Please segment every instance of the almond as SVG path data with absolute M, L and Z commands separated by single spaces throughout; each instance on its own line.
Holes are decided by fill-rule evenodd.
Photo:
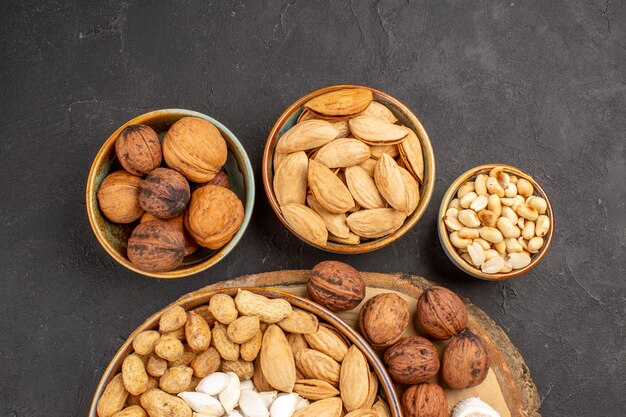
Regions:
M 373 95 L 370 90 L 359 88 L 347 88 L 326 93 L 309 100 L 305 105 L 305 107 L 319 114 L 329 116 L 343 116 L 352 115 L 366 110 L 372 101 Z
M 280 137 L 276 147 L 275 151 L 279 153 L 290 153 L 318 148 L 335 139 L 339 133 L 329 121 L 319 120 L 309 120 L 296 124 Z
M 372 101 L 368 107 L 364 111 L 359 114 L 362 115 L 374 117 L 385 120 L 391 123 L 396 123 L 398 120 L 390 109 L 385 105 L 375 101 Z
M 338 385 L 341 366 L 329 356 L 313 349 L 300 349 L 295 355 L 295 360 L 298 368 L 307 379 L 320 379 L 329 383 L 334 386 Z
M 280 164 L 273 178 L 273 189 L 280 206 L 283 206 L 292 203 L 305 204 L 307 188 L 308 164 L 308 159 L 305 152 L 299 151 L 288 155 Z
M 419 184 L 418 182 L 409 171 L 404 168 L 400 167 L 400 170 L 404 181 L 406 197 L 407 213 L 409 215 L 414 212 L 417 207 L 419 203 L 420 197 Z
M 296 334 L 306 334 L 318 332 L 318 320 L 315 315 L 301 309 L 294 307 L 290 315 L 277 323 L 285 332 Z
M 308 178 L 309 186 L 313 194 L 321 205 L 327 210 L 332 213 L 344 213 L 351 209 L 355 204 L 354 200 L 347 187 L 328 167 L 314 160 L 309 160 L 309 167 Z
M 366 209 L 383 208 L 387 206 L 385 199 L 383 197 L 379 191 L 373 178 L 360 166 L 353 166 L 346 168 L 345 173 L 346 181 L 349 189 L 355 201 L 361 206 Z
M 319 215 L 309 207 L 300 204 L 292 203 L 281 207 L 281 210 L 288 224 L 303 238 L 321 246 L 325 246 L 327 242 L 328 234 L 325 223 Z
M 276 390 L 286 392 L 292 392 L 296 379 L 296 370 L 294 360 L 290 346 L 285 335 L 279 326 L 272 324 L 267 329 L 264 334 L 260 355 L 260 363 L 263 374 L 268 383 Z
M 313 402 L 313 403 L 295 412 L 291 417 L 340 417 L 342 413 L 342 403 L 341 399 L 337 397 L 333 397 Z
M 305 335 L 304 338 L 310 347 L 327 355 L 338 362 L 342 362 L 345 355 L 348 350 L 348 345 L 336 332 L 325 325 L 320 325 L 318 331 L 314 333 Z
M 351 131 L 355 137 L 364 141 L 367 143 L 379 145 L 384 144 L 392 144 L 401 142 L 407 136 L 408 132 L 402 127 L 376 117 L 368 116 L 358 116 L 349 120 L 349 126 Z
M 389 234 L 401 227 L 407 217 L 405 213 L 393 209 L 385 208 L 377 209 L 363 210 L 350 214 L 347 218 L 348 225 L 353 232 L 358 235 L 365 238 L 378 238 Z
M 339 384 L 339 388 L 344 405 L 347 411 L 359 409 L 368 400 L 369 384 L 364 382 L 370 379 L 369 367 L 366 358 L 356 345 L 352 345 L 348 350 L 341 365 Z
M 326 381 L 315 379 L 303 379 L 301 380 L 297 380 L 294 387 L 294 391 L 304 398 L 315 401 L 333 397 L 339 395 L 339 391 Z
M 402 143 L 398 145 L 401 156 L 408 170 L 418 179 L 420 183 L 423 183 L 424 177 L 424 162 L 421 144 L 417 136 L 413 130 L 406 127 L 404 127 L 407 133 L 406 139 Z
M 370 158 L 370 147 L 358 139 L 352 138 L 342 138 L 330 142 L 322 147 L 316 155 L 315 160 L 323 164 L 329 168 L 347 167 L 359 164 Z
M 330 212 L 323 207 L 321 205 L 313 195 L 307 195 L 307 204 L 312 209 L 320 216 L 329 232 L 341 238 L 349 238 L 350 230 L 346 222 L 346 217 L 345 213 L 336 214 Z
M 394 159 L 386 154 L 382 154 L 375 168 L 374 175 L 374 180 L 380 193 L 392 207 L 400 211 L 407 212 L 407 199 L 405 182 L 399 167 Z

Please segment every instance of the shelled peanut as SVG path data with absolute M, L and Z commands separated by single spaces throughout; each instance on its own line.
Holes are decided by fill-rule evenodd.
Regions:
M 449 234 L 450 243 L 469 264 L 488 274 L 505 273 L 526 267 L 531 263 L 532 254 L 537 253 L 544 245 L 544 237 L 548 234 L 551 222 L 547 215 L 548 207 L 546 199 L 538 195 L 531 182 L 508 173 L 501 167 L 495 167 L 487 174 L 479 174 L 474 180 L 466 182 L 459 187 L 456 197 L 450 203 L 443 220 Z
M 186 311 L 180 306 L 171 307 L 162 314 L 157 330 L 145 330 L 133 339 L 133 351 L 124 359 L 120 373 L 109 382 L 97 405 L 98 417 L 146 416 L 157 417 L 227 416 L 236 417 L 279 417 L 286 416 L 307 417 L 320 416 L 339 417 L 344 410 L 366 412 L 376 417 L 383 404 L 376 407 L 378 381 L 361 350 L 350 344 L 332 327 L 319 322 L 315 315 L 294 307 L 285 299 L 272 299 L 241 289 L 234 298 L 226 294 L 215 294 L 208 304 Z

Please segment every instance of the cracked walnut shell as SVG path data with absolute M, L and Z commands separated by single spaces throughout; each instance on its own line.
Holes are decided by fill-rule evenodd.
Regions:
M 212 185 L 207 185 L 200 188 L 193 193 L 185 219 L 186 228 L 199 245 L 215 250 L 226 244 L 240 228 L 243 222 L 244 212 L 243 205 L 236 194 L 224 187 Z

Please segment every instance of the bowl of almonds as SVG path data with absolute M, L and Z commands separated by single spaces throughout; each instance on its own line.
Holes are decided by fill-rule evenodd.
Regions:
M 426 209 L 433 191 L 435 175 L 435 164 L 433 151 L 428 135 L 419 120 L 406 106 L 390 95 L 368 87 L 349 85 L 338 85 L 317 90 L 299 99 L 284 111 L 270 132 L 263 155 L 263 182 L 270 204 L 282 223 L 299 238 L 317 248 L 338 253 L 364 253 L 384 247 L 402 236 L 416 224 Z
M 174 303 L 149 318 L 126 340 L 105 371 L 97 388 L 90 410 L 90 417 L 151 416 L 168 417 L 217 416 L 242 417 L 298 417 L 382 416 L 400 417 L 400 405 L 390 377 L 374 351 L 360 335 L 328 310 L 307 299 L 273 289 L 249 288 L 231 288 L 193 294 Z
M 528 174 L 512 166 L 497 164 L 489 164 L 474 168 L 464 173 L 453 182 L 443 197 L 439 212 L 438 229 L 440 240 L 447 255 L 457 267 L 477 278 L 488 280 L 503 280 L 520 276 L 536 266 L 545 255 L 552 241 L 554 230 L 554 216 L 550 200 L 538 182 Z

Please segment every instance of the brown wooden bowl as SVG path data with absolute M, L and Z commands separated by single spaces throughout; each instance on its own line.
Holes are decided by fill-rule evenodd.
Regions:
M 546 254 L 551 244 L 554 233 L 554 215 L 551 203 L 546 193 L 537 181 L 531 176 L 525 172 L 519 169 L 508 165 L 498 164 L 486 164 L 470 169 L 458 177 L 450 186 L 444 195 L 440 205 L 438 223 L 438 232 L 440 241 L 446 254 L 455 265 L 468 274 L 474 277 L 485 280 L 494 281 L 499 281 L 517 277 L 529 271 L 537 265 Z M 444 222 L 444 218 L 448 207 L 450 203 L 455 197 L 457 191 L 461 185 L 467 181 L 475 178 L 478 174 L 487 173 L 496 167 L 502 167 L 506 172 L 528 180 L 533 186 L 535 190 L 535 194 L 544 198 L 547 203 L 547 209 L 546 214 L 549 218 L 550 222 L 550 228 L 548 233 L 544 238 L 544 245 L 538 252 L 532 255 L 530 264 L 523 268 L 506 273 L 487 274 L 482 271 L 462 258 L 459 253 L 450 241 L 449 234 Z
M 201 113 L 182 109 L 165 109 L 150 112 L 136 117 L 125 123 L 112 133 L 102 146 L 94 159 L 87 179 L 86 196 L 87 215 L 93 231 L 100 243 L 110 256 L 123 266 L 140 274 L 156 278 L 182 278 L 207 269 L 223 259 L 235 247 L 242 237 L 250 221 L 254 204 L 255 189 L 254 174 L 248 157 L 242 145 L 231 131 L 214 119 Z M 227 144 L 228 156 L 225 168 L 228 173 L 232 189 L 244 204 L 244 219 L 241 227 L 227 244 L 215 251 L 200 247 L 196 252 L 186 257 L 181 265 L 172 271 L 164 272 L 149 272 L 141 270 L 131 263 L 126 254 L 127 241 L 137 223 L 119 224 L 111 222 L 102 214 L 97 201 L 97 191 L 105 177 L 115 169 L 122 169 L 116 157 L 115 142 L 120 133 L 126 126 L 134 124 L 144 124 L 150 126 L 161 136 L 177 121 L 186 116 L 198 117 L 209 121 L 217 127 Z
M 224 288 L 203 292 L 194 293 L 167 306 L 151 316 L 130 335 L 117 352 L 103 374 L 94 394 L 89 413 L 89 417 L 97 417 L 96 409 L 97 403 L 109 381 L 120 371 L 123 360 L 133 351 L 132 341 L 140 332 L 157 328 L 160 318 L 164 311 L 173 306 L 182 306 L 186 311 L 208 303 L 212 296 L 216 294 L 227 294 L 234 297 L 239 289 L 244 289 L 271 298 L 279 298 L 287 300 L 294 306 L 314 314 L 321 320 L 333 326 L 343 336 L 358 347 L 363 353 L 378 377 L 380 390 L 381 387 L 393 417 L 401 417 L 401 406 L 392 381 L 383 364 L 374 351 L 360 334 L 327 309 L 305 298 L 279 290 L 253 287 L 243 287 L 239 288 Z
M 354 85 L 335 85 L 316 90 L 302 97 L 286 109 L 274 125 L 268 137 L 263 154 L 262 167 L 263 185 L 271 207 L 285 227 L 302 240 L 314 247 L 331 252 L 338 253 L 353 254 L 364 253 L 376 250 L 388 245 L 398 239 L 406 233 L 417 223 L 424 213 L 430 201 L 433 192 L 435 180 L 435 163 L 434 152 L 427 133 L 420 121 L 407 107 L 395 98 L 385 93 L 370 87 Z M 329 242 L 324 247 L 306 239 L 295 231 L 288 223 L 282 213 L 277 199 L 273 189 L 273 162 L 274 150 L 280 136 L 293 126 L 304 109 L 304 104 L 311 99 L 326 93 L 345 88 L 364 88 L 373 92 L 374 100 L 386 105 L 403 124 L 415 131 L 421 143 L 424 159 L 424 181 L 420 188 L 420 201 L 415 211 L 407 218 L 402 226 L 394 232 L 381 238 L 366 241 L 357 245 L 351 245 Z

